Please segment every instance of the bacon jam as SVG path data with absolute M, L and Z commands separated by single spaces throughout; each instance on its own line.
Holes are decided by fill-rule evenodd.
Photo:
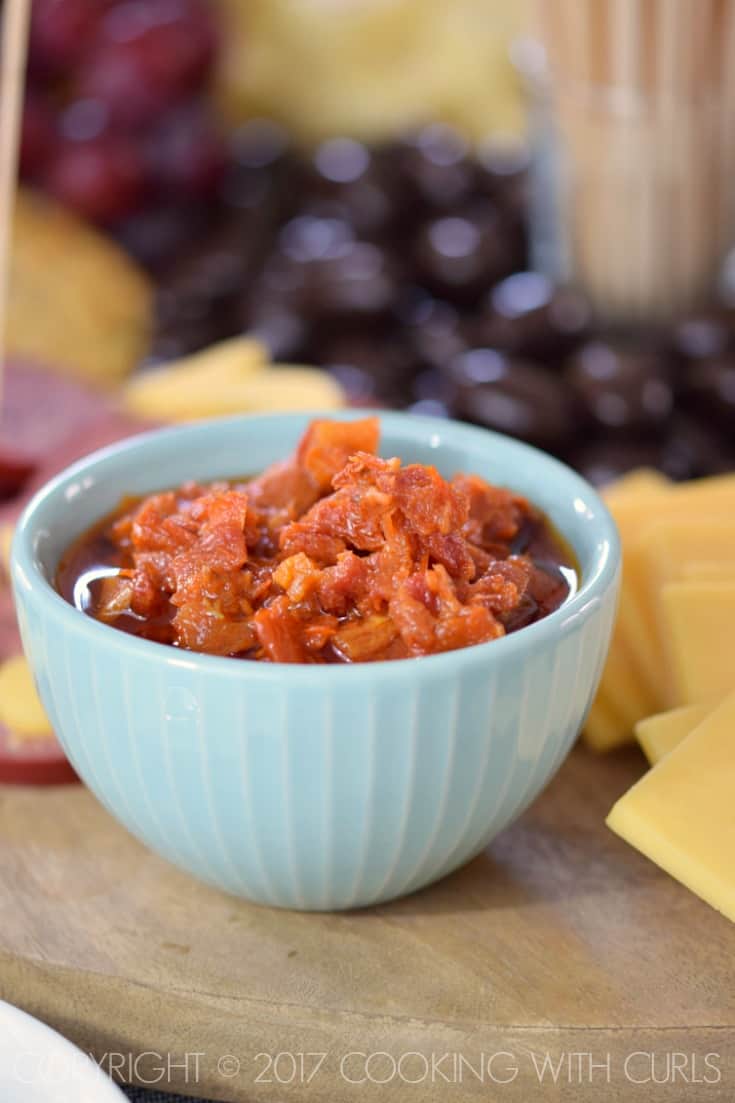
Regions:
M 378 458 L 379 422 L 375 417 L 349 422 L 322 420 L 311 423 L 293 455 L 250 480 L 194 484 L 122 503 L 118 511 L 80 538 L 62 559 L 57 578 L 59 593 L 85 613 L 126 632 L 194 652 L 275 662 L 323 663 L 389 660 L 429 655 L 490 641 L 539 620 L 558 608 L 576 588 L 575 559 L 539 511 L 521 496 L 466 473 L 445 481 L 434 467 Z

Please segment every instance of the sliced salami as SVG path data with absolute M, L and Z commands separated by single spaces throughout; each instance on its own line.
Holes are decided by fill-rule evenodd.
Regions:
M 14 523 L 29 498 L 52 477 L 70 464 L 95 450 L 151 427 L 148 423 L 132 419 L 117 409 L 113 397 L 41 369 L 10 364 L 6 373 L 3 404 L 0 413 L 0 523 Z M 54 785 L 78 780 L 55 736 L 23 738 L 0 723 L 0 784 Z M 22 648 L 9 585 L 0 569 L 0 662 L 19 654 Z

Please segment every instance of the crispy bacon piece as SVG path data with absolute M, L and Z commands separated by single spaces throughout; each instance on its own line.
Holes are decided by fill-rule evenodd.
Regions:
M 527 591 L 534 568 L 530 560 L 520 556 L 512 556 L 505 560 L 493 560 L 478 580 L 459 589 L 462 600 L 468 603 L 485 605 L 495 616 L 502 617 L 511 613 L 517 609 Z
M 303 552 L 299 552 L 281 562 L 273 573 L 273 581 L 287 593 L 289 600 L 292 604 L 300 604 L 307 600 L 319 588 L 321 580 L 321 572 L 316 563 Z
M 359 556 L 352 551 L 344 551 L 337 556 L 334 565 L 323 569 L 319 575 L 318 598 L 321 607 L 335 616 L 346 617 L 352 607 L 363 607 L 370 594 L 371 564 L 368 558 Z
M 506 489 L 491 485 L 477 475 L 457 474 L 451 484 L 454 490 L 466 499 L 469 517 L 462 528 L 467 541 L 486 549 L 510 544 L 517 535 L 523 522 L 531 512 L 528 502 L 523 498 Z
M 388 615 L 373 614 L 364 618 L 350 620 L 337 630 L 332 640 L 332 645 L 337 653 L 345 660 L 350 662 L 367 661 L 381 658 L 399 634 L 398 627 Z
M 328 493 L 335 478 L 355 453 L 375 453 L 378 447 L 380 432 L 379 418 L 373 417 L 349 422 L 341 422 L 326 420 L 312 422 L 298 446 L 295 455 L 295 463 L 308 474 L 320 494 Z
M 494 639 L 505 633 L 503 626 L 486 606 L 479 604 L 461 604 L 451 578 L 444 567 L 438 564 L 429 570 L 413 575 L 404 582 L 389 606 L 392 618 L 397 623 L 410 653 L 418 655 L 454 649 Z
M 368 418 L 344 423 L 325 420 L 312 422 L 292 456 L 273 465 L 246 486 L 250 500 L 255 509 L 271 514 L 277 519 L 293 520 L 302 515 L 323 495 L 329 492 L 333 479 L 344 468 L 352 454 L 360 451 L 375 452 L 379 442 L 379 422 L 377 418 Z
M 286 595 L 281 595 L 273 600 L 270 604 L 258 610 L 254 618 L 255 627 L 260 645 L 264 653 L 264 657 L 273 662 L 294 663 L 303 663 L 308 661 L 308 652 L 304 642 L 301 621 L 292 609 Z

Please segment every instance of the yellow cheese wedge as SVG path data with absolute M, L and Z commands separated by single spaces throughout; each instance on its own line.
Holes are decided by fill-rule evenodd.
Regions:
M 23 656 L 16 656 L 3 663 L 0 667 L 0 723 L 6 726 L 15 736 L 28 739 L 47 738 L 51 733 L 51 726 L 38 696 L 30 669 Z
M 666 650 L 670 660 L 675 695 L 679 704 L 693 704 L 726 693 L 735 687 L 735 582 L 679 582 L 666 584 L 661 590 L 662 620 Z
M 735 921 L 735 741 L 735 693 L 731 695 L 615 804 L 606 822 L 611 829 L 731 920 Z
M 705 703 L 678 707 L 669 711 L 648 717 L 635 724 L 635 735 L 650 764 L 654 765 L 680 743 L 717 705 L 713 703 Z

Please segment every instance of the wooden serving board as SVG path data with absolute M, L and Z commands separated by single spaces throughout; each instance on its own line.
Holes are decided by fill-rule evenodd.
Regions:
M 642 758 L 633 750 L 603 760 L 578 747 L 544 796 L 479 859 L 435 887 L 379 909 L 340 915 L 299 914 L 255 907 L 198 884 L 140 846 L 80 786 L 54 790 L 0 789 L 0 995 L 50 1023 L 130 1081 L 236 1103 L 289 1100 L 328 1103 L 356 1100 L 582 1100 L 732 1100 L 735 1096 L 735 927 L 607 831 L 602 820 L 614 800 L 642 772 Z

